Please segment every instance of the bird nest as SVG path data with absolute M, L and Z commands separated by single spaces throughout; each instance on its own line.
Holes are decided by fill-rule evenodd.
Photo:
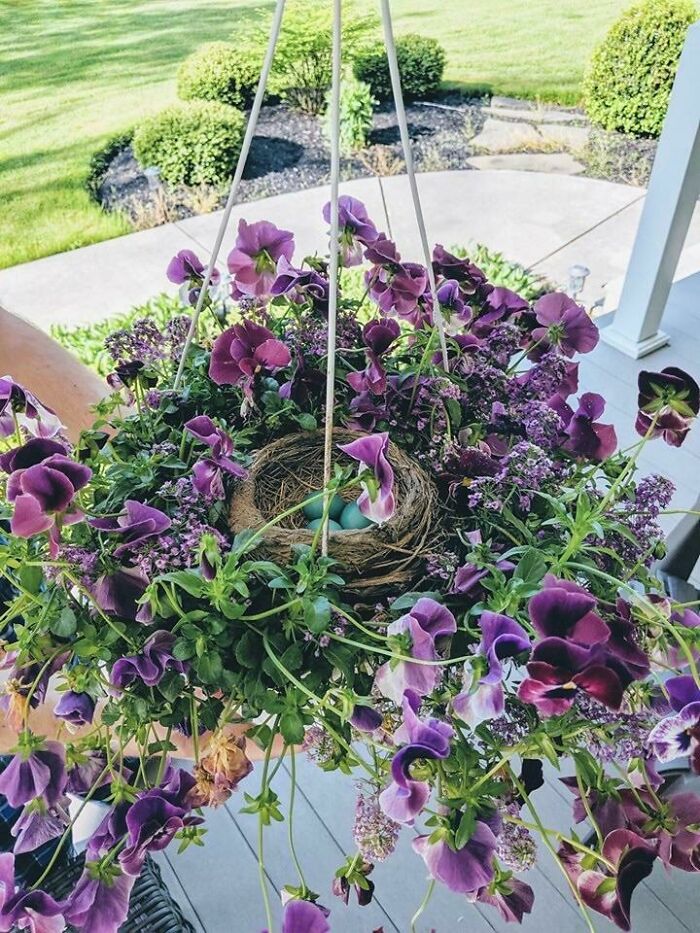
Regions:
M 378 597 L 412 583 L 422 574 L 424 556 L 434 551 L 439 529 L 437 490 L 423 469 L 401 449 L 391 442 L 388 446 L 388 459 L 394 471 L 395 513 L 388 522 L 358 530 L 347 530 L 329 533 L 329 555 L 337 561 L 349 592 L 361 597 Z M 285 436 L 257 452 L 248 477 L 236 490 L 230 502 L 229 525 L 236 534 L 245 529 L 258 529 L 323 487 L 324 436 L 320 431 Z M 268 529 L 263 534 L 259 550 L 268 558 L 282 565 L 289 561 L 294 545 L 312 543 L 314 532 L 305 527 L 306 520 L 300 509 Z M 347 443 L 363 435 L 345 430 L 334 430 L 334 462 L 356 467 L 356 463 L 339 450 L 336 445 Z M 360 491 L 357 486 L 340 494 L 348 501 L 355 501 Z

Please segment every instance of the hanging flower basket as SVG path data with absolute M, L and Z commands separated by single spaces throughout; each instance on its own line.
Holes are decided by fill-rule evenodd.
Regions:
M 361 529 L 332 532 L 329 537 L 329 556 L 338 562 L 337 571 L 344 577 L 349 591 L 372 599 L 408 587 L 423 574 L 426 555 L 435 551 L 441 539 L 437 488 L 422 468 L 394 443 L 388 444 L 388 459 L 394 471 L 395 512 L 388 521 Z M 296 544 L 312 545 L 315 532 L 308 529 L 302 512 L 296 510 L 283 521 L 269 526 L 270 521 L 293 508 L 323 487 L 323 432 L 318 431 L 287 436 L 271 443 L 256 454 L 247 479 L 236 488 L 230 502 L 229 523 L 234 533 L 266 527 L 259 550 L 279 564 L 288 564 Z M 347 444 L 363 435 L 356 432 L 334 430 L 333 445 Z M 340 496 L 348 503 L 357 498 L 357 491 L 349 490 Z M 351 465 L 352 460 L 338 451 L 336 457 L 337 463 Z

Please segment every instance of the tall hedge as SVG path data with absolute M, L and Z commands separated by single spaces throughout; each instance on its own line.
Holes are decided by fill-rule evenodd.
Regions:
M 657 136 L 661 131 L 679 59 L 688 28 L 698 17 L 698 11 L 692 0 L 645 0 L 623 12 L 594 53 L 584 80 L 583 93 L 586 110 L 592 121 L 607 129 L 642 136 Z
M 210 42 L 199 47 L 180 64 L 177 77 L 177 88 L 179 97 L 184 100 L 197 99 L 215 101 L 237 107 L 247 107 L 252 101 L 259 78 L 262 59 L 257 56 L 252 49 L 242 48 L 229 42 Z

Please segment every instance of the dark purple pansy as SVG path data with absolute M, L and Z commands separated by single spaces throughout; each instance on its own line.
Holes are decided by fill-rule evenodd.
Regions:
M 429 597 L 421 597 L 410 611 L 388 626 L 387 631 L 388 636 L 401 636 L 410 642 L 409 655 L 419 660 L 436 661 L 438 657 L 436 647 L 436 640 L 452 634 L 456 631 L 456 621 L 449 609 Z M 406 690 L 412 690 L 423 696 L 429 695 L 443 677 L 439 665 L 415 663 L 403 660 L 394 660 L 386 663 L 377 670 L 375 677 L 375 685 L 382 695 L 394 700 L 397 705 L 401 703 Z
M 130 896 L 136 877 L 125 873 L 115 861 L 106 866 L 95 861 L 86 861 L 84 870 L 76 886 L 66 902 L 65 915 L 67 921 L 85 933 L 115 933 L 122 925 L 127 918 Z
M 618 829 L 610 833 L 604 840 L 602 855 L 616 867 L 614 871 L 606 867 L 604 871 L 596 867 L 589 867 L 585 854 L 575 849 L 567 843 L 563 843 L 558 854 L 561 862 L 583 901 L 590 908 L 604 915 L 624 931 L 631 931 L 631 899 L 637 885 L 651 873 L 656 855 L 655 848 L 639 835 L 627 829 Z
M 288 347 L 268 329 L 251 321 L 247 320 L 228 329 L 215 340 L 212 350 L 208 376 L 218 385 L 242 385 L 249 391 L 256 373 L 273 373 L 289 365 L 291 357 Z
M 110 573 L 101 575 L 92 588 L 91 592 L 97 606 L 105 613 L 126 619 L 142 621 L 147 624 L 150 622 L 148 605 L 142 606 L 138 603 L 145 593 L 149 582 L 137 568 L 126 568 L 122 567 Z
M 422 720 L 416 715 L 420 704 L 420 697 L 415 691 L 408 689 L 402 698 L 403 723 L 395 735 L 395 741 L 406 743 L 394 755 L 391 766 L 392 782 L 379 796 L 380 805 L 385 814 L 398 823 L 412 824 L 427 802 L 430 795 L 430 786 L 427 781 L 416 780 L 411 777 L 411 765 L 419 759 L 446 759 L 450 753 L 450 743 L 455 733 L 448 724 L 435 719 Z
M 284 908 L 281 933 L 330 933 L 331 928 L 327 921 L 328 911 L 316 904 L 306 900 L 292 899 L 287 902 Z
M 487 337 L 493 330 L 496 324 L 503 320 L 507 320 L 530 309 L 528 302 L 519 295 L 508 288 L 498 286 L 493 288 L 487 296 L 484 307 L 472 324 L 471 329 L 474 334 L 479 337 Z
M 379 235 L 376 227 L 369 217 L 365 205 L 359 200 L 347 195 L 341 195 L 338 201 L 338 215 L 340 258 L 342 265 L 348 267 L 361 264 L 363 252 L 363 248 L 375 242 Z M 331 205 L 328 201 L 323 207 L 323 217 L 327 224 L 331 222 Z
M 282 256 L 277 267 L 277 275 L 271 287 L 270 293 L 274 297 L 285 295 L 291 300 L 299 304 L 309 303 L 315 311 L 326 317 L 328 313 L 329 293 L 329 280 L 314 269 L 300 269 L 293 266 Z
M 527 666 L 528 676 L 519 687 L 518 696 L 523 702 L 532 703 L 543 717 L 563 714 L 570 708 L 578 692 L 582 691 L 613 710 L 618 710 L 621 705 L 625 689 L 633 679 L 627 667 L 609 653 L 600 645 L 586 647 L 558 637 L 548 637 L 535 646 Z
M 416 326 L 423 321 L 424 313 L 419 307 L 419 303 L 424 297 L 428 288 L 428 279 L 425 267 L 417 263 L 407 262 L 389 266 L 385 265 L 369 270 L 366 277 L 370 296 L 384 314 L 388 314 L 392 312 Z
M 471 894 L 490 884 L 494 876 L 493 859 L 497 845 L 497 839 L 489 824 L 477 818 L 471 837 L 462 848 L 454 850 L 444 838 L 431 842 L 431 836 L 423 835 L 412 840 L 413 849 L 423 858 L 430 876 L 456 893 Z
M 205 274 L 206 266 L 192 250 L 185 249 L 178 252 L 171 260 L 167 268 L 166 273 L 167 279 L 175 284 L 201 284 Z M 214 267 L 211 277 L 211 284 L 217 284 L 221 277 L 218 269 Z
M 433 249 L 432 263 L 435 276 L 441 278 L 458 282 L 463 295 L 469 297 L 478 293 L 484 297 L 490 292 L 492 287 L 488 285 L 486 276 L 481 269 L 468 259 L 458 257 L 447 251 L 443 246 L 438 244 Z
M 233 284 L 238 293 L 254 297 L 268 296 L 277 273 L 277 263 L 283 257 L 290 262 L 294 251 L 294 237 L 292 232 L 278 228 L 270 222 L 262 221 L 250 224 L 241 218 L 234 248 L 229 254 L 227 261 L 229 270 L 233 278 Z
M 400 328 L 398 322 L 393 319 L 384 318 L 368 322 L 363 329 L 363 339 L 367 348 L 367 366 L 363 372 L 352 372 L 347 374 L 347 380 L 356 393 L 370 393 L 377 396 L 383 395 L 387 387 L 387 380 L 386 373 L 381 363 L 380 357 L 388 350 L 393 342 L 400 335 Z
M 460 329 L 468 324 L 472 317 L 471 307 L 465 302 L 462 291 L 458 282 L 453 280 L 447 280 L 438 287 L 437 292 L 438 302 L 452 328 Z
M 534 903 L 534 892 L 528 884 L 514 877 L 510 877 L 506 879 L 495 881 L 478 891 L 475 898 L 477 902 L 495 907 L 506 924 L 512 922 L 521 924 L 525 914 L 530 914 Z
M 596 613 L 597 601 L 587 590 L 573 582 L 559 579 L 549 573 L 544 579 L 542 590 L 530 599 L 529 613 L 532 624 L 539 635 L 544 638 L 552 636 L 569 639 L 582 645 L 589 646 L 606 641 L 610 635 L 610 629 L 601 617 Z
M 200 415 L 189 420 L 184 426 L 185 430 L 200 442 L 210 447 L 211 455 L 196 462 L 193 467 L 193 485 L 201 494 L 221 499 L 225 497 L 223 474 L 227 474 L 243 480 L 247 475 L 247 471 L 230 456 L 234 451 L 233 439 L 206 415 Z
M 355 704 L 353 711 L 349 718 L 350 722 L 355 729 L 362 732 L 373 732 L 381 726 L 383 719 L 382 715 L 374 708 L 366 704 Z
M 617 436 L 613 424 L 605 424 L 595 421 L 604 413 L 605 403 L 603 397 L 595 393 L 585 393 L 579 397 L 579 407 L 575 412 L 558 393 L 548 403 L 557 413 L 562 420 L 563 431 L 567 438 L 562 445 L 562 448 L 577 456 L 597 462 L 604 460 L 613 454 L 617 446 Z
M 65 751 L 63 745 L 54 741 L 45 740 L 39 746 L 33 741 L 34 748 L 24 749 L 13 755 L 12 759 L 0 776 L 0 794 L 4 795 L 11 806 L 20 807 L 41 796 L 49 807 L 54 806 L 62 799 L 67 781 L 65 766 Z
M 387 458 L 389 436 L 387 432 L 360 437 L 347 444 L 337 446 L 341 451 L 359 463 L 359 474 L 361 478 L 368 472 L 372 474 L 373 487 L 371 491 L 366 482 L 362 482 L 363 490 L 357 501 L 360 512 L 372 521 L 380 524 L 391 519 L 395 509 L 395 499 L 393 490 L 394 476 L 393 470 Z
M 532 331 L 532 339 L 537 345 L 537 356 L 544 350 L 554 346 L 565 356 L 572 357 L 577 353 L 586 353 L 592 351 L 598 343 L 599 333 L 597 326 L 590 318 L 585 309 L 564 293 L 552 293 L 543 296 L 534 303 L 533 310 L 538 326 Z
M 55 454 L 67 455 L 68 449 L 66 445 L 58 441 L 44 438 L 32 438 L 23 445 L 0 454 L 0 468 L 4 472 L 10 474 L 21 471 L 44 461 Z
M 142 682 L 148 686 L 154 686 L 160 683 L 166 671 L 170 670 L 183 675 L 187 669 L 187 665 L 173 656 L 172 651 L 176 639 L 174 634 L 166 631 L 156 631 L 146 641 L 140 654 L 121 658 L 116 661 L 112 668 L 110 682 L 117 690 L 122 690 L 134 683 Z
M 171 520 L 167 515 L 158 509 L 136 500 L 126 500 L 124 504 L 124 510 L 118 517 L 89 519 L 89 525 L 98 530 L 108 532 L 119 536 L 122 543 L 117 546 L 113 553 L 117 558 L 128 552 L 134 552 L 142 543 L 155 536 L 159 536 L 171 526 Z
M 13 469 L 7 484 L 7 500 L 14 503 L 14 511 L 11 523 L 12 534 L 25 538 L 54 528 L 59 520 L 64 523 L 73 523 L 83 517 L 73 506 L 74 499 L 78 491 L 86 486 L 92 475 L 90 468 L 73 460 L 61 453 L 53 453 L 40 462 L 25 468 Z
M 72 690 L 68 690 L 62 693 L 54 708 L 54 715 L 77 727 L 81 727 L 92 722 L 95 709 L 95 701 L 91 695 L 83 692 L 79 693 Z
M 680 446 L 689 432 L 691 424 L 700 409 L 700 388 L 695 380 L 687 373 L 677 367 L 668 367 L 657 373 L 646 371 L 640 372 L 638 379 L 638 404 L 639 410 L 635 426 L 638 433 L 643 436 L 651 430 L 651 437 L 662 436 L 666 443 L 672 446 Z
M 0 932 L 5 933 L 16 930 L 27 930 L 31 933 L 61 933 L 65 930 L 64 909 L 63 905 L 41 890 L 31 890 L 15 889 L 15 878 L 14 855 L 10 853 L 1 853 L 0 858 Z

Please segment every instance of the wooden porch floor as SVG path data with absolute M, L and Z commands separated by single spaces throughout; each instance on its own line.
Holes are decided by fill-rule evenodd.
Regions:
M 385 933 L 408 933 L 410 919 L 427 889 L 424 863 L 410 850 L 410 830 L 404 829 L 397 852 L 387 863 L 377 866 L 373 875 L 377 888 L 376 900 L 367 908 L 345 907 L 329 893 L 334 871 L 353 848 L 351 833 L 355 796 L 351 781 L 341 775 L 324 773 L 298 755 L 298 787 L 295 817 L 295 840 L 308 885 L 322 894 L 322 902 L 332 908 L 333 933 L 370 933 L 382 927 Z M 207 847 L 178 856 L 172 850 L 161 861 L 166 882 L 200 933 L 259 933 L 266 925 L 260 896 L 256 855 L 257 819 L 239 813 L 243 798 L 236 796 L 223 808 L 208 815 Z M 639 369 L 679 365 L 700 378 L 700 274 L 674 285 L 663 327 L 671 335 L 672 345 L 637 363 L 601 343 L 581 364 L 581 389 L 601 392 L 607 399 L 606 415 L 616 424 L 621 447 L 635 442 L 636 377 Z M 677 871 L 668 876 L 658 863 L 649 879 L 637 890 L 633 905 L 633 933 L 696 933 L 700 928 L 700 882 L 697 876 Z M 540 860 L 528 879 L 536 894 L 535 910 L 522 926 L 525 931 L 536 933 L 549 929 L 562 933 L 586 930 L 559 868 L 540 844 Z M 666 474 L 677 486 L 674 508 L 690 508 L 700 491 L 700 430 L 696 427 L 680 450 L 671 449 L 659 441 L 648 446 L 641 461 L 644 469 Z M 486 933 L 507 929 L 493 909 L 473 905 L 439 886 L 419 924 L 420 931 Z M 265 832 L 265 860 L 276 922 L 280 914 L 278 893 L 284 885 L 298 883 L 289 852 L 285 824 L 275 824 Z M 548 826 L 564 830 L 570 826 L 570 796 L 552 771 L 535 801 Z M 290 787 L 289 762 L 285 762 L 276 776 L 275 786 L 286 813 Z M 601 918 L 592 914 L 597 931 L 614 929 Z

